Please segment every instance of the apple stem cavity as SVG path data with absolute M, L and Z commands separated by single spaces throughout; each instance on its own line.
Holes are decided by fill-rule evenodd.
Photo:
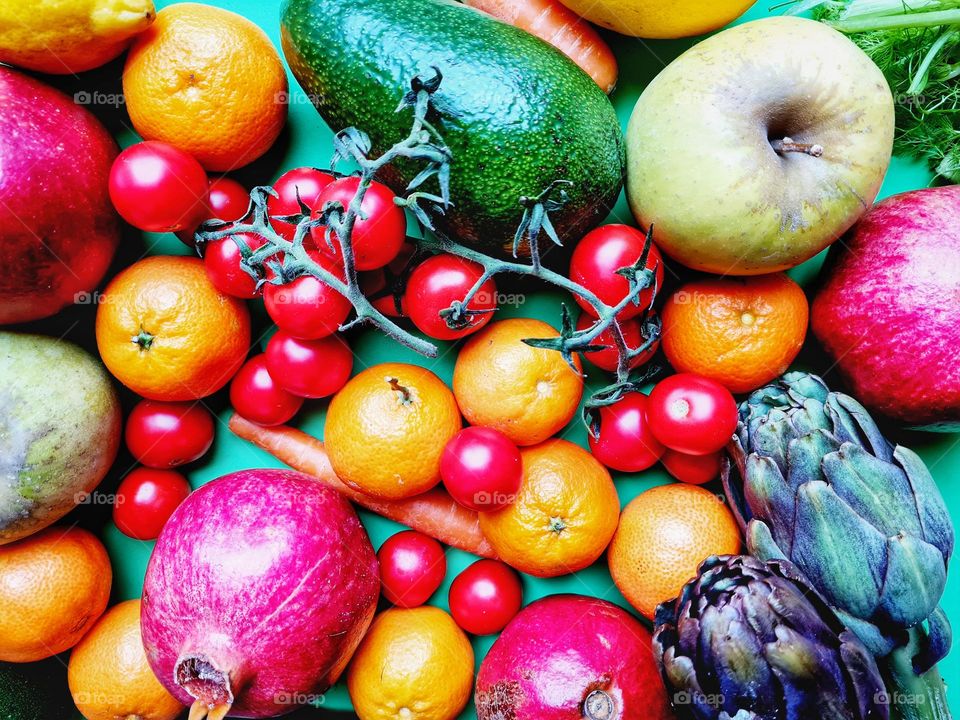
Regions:
M 587 720 L 610 720 L 614 717 L 615 709 L 615 703 L 608 693 L 602 690 L 598 689 L 593 691 L 584 699 L 583 712 L 583 717 Z
M 222 669 L 206 655 L 197 653 L 182 655 L 174 670 L 175 683 L 196 700 L 191 709 L 190 720 L 202 720 L 207 717 L 211 720 L 218 720 L 226 715 L 234 701 L 234 693 L 231 686 L 230 673 Z M 199 706 L 207 711 L 194 718 L 194 712 L 200 713 Z M 220 716 L 214 714 L 222 707 L 227 708 Z
M 822 157 L 824 150 L 823 145 L 807 143 L 799 143 L 788 137 L 785 137 L 777 140 L 772 140 L 770 144 L 776 153 L 782 155 L 789 153 L 799 153 L 808 155 L 812 157 Z

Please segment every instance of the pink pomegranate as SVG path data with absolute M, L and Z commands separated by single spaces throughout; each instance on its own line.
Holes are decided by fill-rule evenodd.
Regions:
M 0 324 L 25 322 L 49 316 L 77 300 L 89 302 L 87 294 L 97 286 L 108 268 L 119 241 L 119 219 L 110 202 L 107 191 L 109 171 L 118 150 L 115 141 L 97 119 L 77 102 L 39 81 L 0 65 L 0 252 Z
M 832 250 L 822 273 L 822 285 L 812 305 L 812 328 L 848 384 L 852 394 L 869 409 L 913 426 L 945 430 L 960 428 L 960 226 L 960 185 L 913 191 L 890 197 L 874 206 Z
M 278 470 L 251 470 L 228 474 L 198 489 L 175 511 L 159 538 L 147 568 L 141 614 L 143 638 L 150 665 L 161 682 L 182 702 L 195 705 L 198 717 L 222 718 L 227 711 L 235 717 L 273 717 L 293 710 L 310 695 L 324 692 L 342 672 L 373 618 L 379 592 L 378 566 L 371 544 L 352 507 L 342 496 L 302 473 Z
M 475 694 L 478 720 L 665 720 L 673 717 L 652 649 L 652 635 L 633 617 L 621 608 L 603 600 L 575 595 L 557 595 L 538 600 L 524 609 L 509 623 L 483 660 L 478 675 Z

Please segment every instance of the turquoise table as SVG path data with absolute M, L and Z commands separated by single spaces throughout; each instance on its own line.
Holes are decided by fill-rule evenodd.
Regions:
M 235 175 L 248 186 L 273 182 L 285 169 L 305 165 L 326 167 L 331 154 L 331 133 L 291 76 L 290 124 L 270 154 Z M 620 84 L 612 98 L 624 128 L 641 90 L 662 68 L 694 41 L 644 41 L 607 34 L 620 63 Z M 115 565 L 114 601 L 140 597 L 144 570 L 153 545 L 122 536 L 109 520 L 109 508 L 86 505 L 69 518 L 98 531 L 104 539 Z M 209 457 L 187 469 L 194 487 L 235 469 L 280 466 L 273 458 L 231 435 L 225 424 L 230 412 L 223 393 L 210 399 L 222 422 Z M 918 451 L 929 465 L 951 507 L 956 523 L 960 522 L 960 436 L 897 433 L 892 437 Z M 357 356 L 355 370 L 389 360 L 414 362 L 430 368 L 447 382 L 451 380 L 456 347 L 444 344 L 438 359 L 429 361 L 368 330 L 350 338 Z M 562 592 L 589 594 L 629 607 L 610 579 L 604 562 L 577 574 L 548 581 L 524 577 L 525 601 Z M 261 26 L 279 48 L 279 0 L 206 0 L 213 4 L 241 13 Z M 186 248 L 173 237 L 129 233 L 115 271 L 148 251 L 152 253 L 186 253 Z M 926 186 L 931 178 L 924 166 L 897 157 L 891 166 L 880 196 Z M 50 332 L 69 330 L 69 336 L 88 347 L 92 345 L 93 317 L 91 308 L 73 308 L 49 323 Z M 556 325 L 562 298 L 559 294 L 530 295 L 522 306 L 505 309 L 499 317 L 538 317 Z M 119 92 L 120 62 L 80 77 L 59 82 L 69 93 L 81 89 Z M 319 708 L 304 708 L 291 718 L 350 718 L 348 693 L 341 683 L 329 691 Z M 614 475 L 623 505 L 649 487 L 668 482 L 668 476 L 659 468 L 635 475 Z M 123 146 L 137 140 L 121 107 L 97 109 Z M 431 602 L 445 608 L 450 581 L 474 559 L 461 551 L 448 551 L 448 577 Z M 298 417 L 295 424 L 318 437 L 322 437 L 326 403 L 310 402 Z M 401 527 L 369 513 L 360 513 L 376 548 Z M 952 570 L 944 599 L 945 608 L 955 622 L 960 622 L 960 582 L 956 568 Z M 798 366 L 811 370 L 824 369 L 824 360 L 812 339 L 802 354 Z M 101 489 L 109 493 L 134 461 L 123 455 Z M 823 259 L 817 258 L 791 272 L 799 282 L 809 286 Z M 956 651 L 940 665 L 946 680 L 960 680 L 960 651 Z M 586 447 L 586 430 L 575 421 L 563 432 L 564 437 Z M 609 222 L 633 223 L 623 196 L 610 215 Z M 488 637 L 473 640 L 478 663 L 494 640 Z M 270 324 L 258 303 L 254 310 L 259 332 L 268 333 Z M 759 2 L 742 20 L 766 16 L 767 2 Z M 587 386 L 598 387 L 604 381 L 594 373 Z M 462 715 L 463 719 L 476 717 L 472 705 Z M 128 395 L 123 398 L 127 407 L 136 399 Z M 171 3 L 160 0 L 160 7 Z

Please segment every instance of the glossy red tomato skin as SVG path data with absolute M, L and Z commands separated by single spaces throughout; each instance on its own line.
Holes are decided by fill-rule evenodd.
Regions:
M 262 288 L 267 313 L 280 328 L 301 339 L 318 339 L 335 333 L 350 313 L 352 306 L 348 299 L 329 286 L 313 276 L 302 276 L 282 285 L 267 284 Z M 315 251 L 309 251 L 310 255 L 316 262 L 336 276 L 344 278 L 343 269 L 331 258 Z
M 281 387 L 271 376 L 267 367 L 265 353 L 250 358 L 231 380 L 229 393 L 232 406 L 238 414 L 254 423 L 265 426 L 272 426 L 285 423 L 297 413 L 303 404 L 303 398 L 294 395 Z
M 582 353 L 583 357 L 596 367 L 609 372 L 615 372 L 618 366 L 619 356 L 612 330 L 606 329 L 592 343 L 596 345 L 607 345 L 607 349 L 595 352 Z M 647 341 L 643 338 L 642 325 L 638 318 L 625 319 L 618 319 L 625 340 L 628 348 L 635 349 L 643 345 Z M 635 369 L 649 362 L 656 353 L 660 342 L 658 338 L 648 350 L 632 359 L 629 365 L 630 369 Z M 596 323 L 596 319 L 585 313 L 580 316 L 576 326 L 578 330 L 584 330 Z
M 626 278 L 617 274 L 617 270 L 634 264 L 640 259 L 646 239 L 645 233 L 625 225 L 606 225 L 595 229 L 582 238 L 572 253 L 569 278 L 592 292 L 603 302 L 609 306 L 615 306 L 629 294 L 629 284 Z M 628 304 L 618 316 L 627 319 L 635 317 L 646 311 L 652 301 L 653 287 L 641 292 L 638 304 Z M 656 288 L 663 287 L 663 262 L 661 253 L 654 243 L 650 250 L 645 268 L 656 269 Z M 595 309 L 583 297 L 575 296 L 576 301 L 586 313 L 596 317 Z
M 669 474 L 677 480 L 688 484 L 701 485 L 715 480 L 720 476 L 723 453 L 719 452 L 706 455 L 688 455 L 667 449 L 660 460 Z
M 706 455 L 720 451 L 731 439 L 736 429 L 738 418 L 736 401 L 728 390 L 713 380 L 691 373 L 681 373 L 665 378 L 656 385 L 650 395 L 648 418 L 652 432 L 667 448 L 691 455 Z
M 206 173 L 198 161 L 186 153 L 168 144 L 155 141 L 146 141 L 128 147 L 116 158 L 110 172 L 109 187 L 110 198 L 119 213 L 127 222 L 140 230 L 154 232 L 175 232 L 194 229 L 207 214 L 208 182 Z
M 374 181 L 365 193 L 361 206 L 365 218 L 358 217 L 353 227 L 352 240 L 355 267 L 359 271 L 373 270 L 387 265 L 398 256 L 406 239 L 406 218 L 403 210 L 394 203 L 395 195 L 387 186 Z M 360 183 L 359 177 L 351 176 L 336 180 L 325 187 L 318 198 L 315 212 L 320 213 L 328 202 L 338 202 L 346 209 L 354 198 Z M 319 226 L 310 230 L 314 245 L 322 251 L 335 257 L 340 258 L 339 242 L 333 237 L 333 249 L 329 246 L 325 237 L 326 227 Z
M 191 491 L 190 485 L 181 473 L 171 470 L 165 470 L 143 467 L 138 467 L 130 472 L 122 481 L 117 491 L 113 511 L 114 522 L 120 531 L 132 538 L 142 540 L 152 540 L 157 538 L 166 522 L 179 505 L 187 498 Z
M 599 436 L 589 435 L 589 443 L 592 454 L 606 467 L 622 472 L 640 472 L 653 466 L 661 457 L 665 448 L 652 433 L 647 418 L 649 398 L 641 392 L 626 393 L 617 403 L 599 408 Z
M 377 554 L 380 567 L 382 593 L 387 600 L 396 606 L 406 608 L 417 607 L 426 603 L 443 582 L 446 572 L 446 559 L 442 546 L 435 540 L 419 532 L 408 530 L 393 535 L 384 542 Z
M 502 562 L 483 558 L 469 566 L 455 578 L 450 588 L 448 599 L 451 613 L 454 619 L 463 630 L 474 635 L 487 635 L 501 631 L 520 610 L 523 599 L 522 585 L 516 572 Z
M 443 482 L 451 496 L 460 504 L 474 511 L 489 511 L 505 507 L 513 502 L 522 482 L 522 462 L 519 449 L 506 435 L 494 429 L 481 427 L 469 427 L 460 431 L 447 443 L 442 454 L 440 471 Z
M 215 425 L 211 414 L 202 404 L 190 402 L 165 402 L 142 399 L 131 411 L 125 425 L 125 443 L 132 455 L 145 466 L 160 469 L 168 469 L 197 460 L 208 451 L 214 439 Z
M 226 176 L 209 179 L 208 190 L 207 209 L 201 222 L 214 218 L 231 222 L 241 219 L 249 209 L 250 197 L 248 191 L 238 182 Z M 196 227 L 192 229 L 179 231 L 176 237 L 189 246 L 193 246 Z
M 248 233 L 241 233 L 237 235 L 206 243 L 203 250 L 203 257 L 206 273 L 212 284 L 222 293 L 242 299 L 252 299 L 261 293 L 256 289 L 257 281 L 239 266 L 242 257 L 239 247 L 233 238 L 241 237 L 252 251 L 266 245 L 266 240 L 261 236 Z
M 299 397 L 316 399 L 332 395 L 345 385 L 351 374 L 353 363 L 353 353 L 344 340 L 336 334 L 314 340 L 301 340 L 280 329 L 271 338 L 266 347 L 266 361 L 271 377 L 275 378 L 282 388 Z
M 451 303 L 462 300 L 483 274 L 483 269 L 479 264 L 448 254 L 440 254 L 427 259 L 414 270 L 408 280 L 403 302 L 405 312 L 419 330 L 429 337 L 440 340 L 456 340 L 476 332 L 490 322 L 497 305 L 497 290 L 493 278 L 486 280 L 467 307 L 471 310 L 482 311 L 479 315 L 472 315 L 468 326 L 460 330 L 451 329 L 438 313 L 450 307 Z
M 318 199 L 324 188 L 335 180 L 334 176 L 314 168 L 300 167 L 289 170 L 282 174 L 274 184 L 273 189 L 279 197 L 270 196 L 267 201 L 268 215 L 272 218 L 299 214 L 303 211 L 298 201 L 298 192 L 300 200 L 312 211 L 319 209 Z M 272 219 L 272 227 L 280 236 L 292 241 L 296 231 L 296 225 Z

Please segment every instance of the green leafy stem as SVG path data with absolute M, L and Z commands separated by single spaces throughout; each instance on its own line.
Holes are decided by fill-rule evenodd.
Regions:
M 359 169 L 359 186 L 347 207 L 332 201 L 315 213 L 301 201 L 299 214 L 270 217 L 267 205 L 269 197 L 277 195 L 271 187 L 259 186 L 251 190 L 251 202 L 245 217 L 233 222 L 209 220 L 197 231 L 195 239 L 201 253 L 204 243 L 232 237 L 241 252 L 241 267 L 261 284 L 283 284 L 305 275 L 312 275 L 348 299 L 354 308 L 354 317 L 340 328 L 342 332 L 361 325 L 371 326 L 424 356 L 437 357 L 437 346 L 406 330 L 376 308 L 360 287 L 352 243 L 353 229 L 358 218 L 362 218 L 362 202 L 373 181 L 385 167 L 400 159 L 425 163 L 423 168 L 407 187 L 405 197 L 397 197 L 395 203 L 411 212 L 421 226 L 423 238 L 413 239 L 419 253 L 448 253 L 481 265 L 482 275 L 464 297 L 439 313 L 451 329 L 467 328 L 477 311 L 469 305 L 486 281 L 502 273 L 532 277 L 585 299 L 598 319 L 589 327 L 577 330 L 566 304 L 562 307 L 560 337 L 524 339 L 528 345 L 558 351 L 575 370 L 573 355 L 609 349 L 597 339 L 608 329 L 619 356 L 616 384 L 607 389 L 629 386 L 631 362 L 648 351 L 659 340 L 660 324 L 652 308 L 658 290 L 656 268 L 646 268 L 653 238 L 653 228 L 648 231 L 644 251 L 636 263 L 617 271 L 629 281 L 629 294 L 614 306 L 607 305 L 590 290 L 542 264 L 539 243 L 543 235 L 556 245 L 562 244 L 549 217 L 566 203 L 569 180 L 556 180 L 536 196 L 518 198 L 518 215 L 523 212 L 513 243 L 513 259 L 496 258 L 455 242 L 434 223 L 452 205 L 449 190 L 451 152 L 429 117 L 436 115 L 431 99 L 443 79 L 437 69 L 432 77 L 416 76 L 397 110 L 412 109 L 413 119 L 410 135 L 373 159 L 370 137 L 353 127 L 336 134 L 331 172 L 343 161 L 352 161 Z M 316 227 L 323 227 L 325 239 L 331 249 L 338 243 L 344 268 L 342 278 L 312 259 L 304 242 Z M 630 305 L 639 305 L 641 295 L 647 290 L 651 299 L 641 316 L 644 342 L 637 348 L 628 347 L 617 315 Z M 273 221 L 297 225 L 291 240 L 273 230 Z M 267 242 L 254 250 L 243 235 L 260 236 Z M 438 193 L 425 192 L 422 188 L 429 178 L 436 178 Z M 521 247 L 529 250 L 529 262 L 520 259 Z

